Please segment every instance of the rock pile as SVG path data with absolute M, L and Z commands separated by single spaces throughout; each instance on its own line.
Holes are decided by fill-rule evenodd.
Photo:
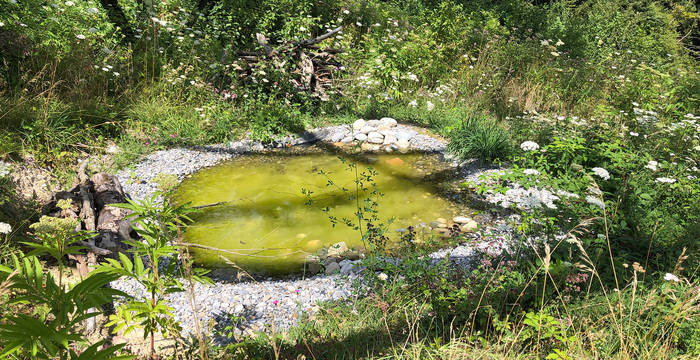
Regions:
M 397 150 L 403 152 L 409 151 L 410 145 L 410 141 L 412 137 L 411 133 L 397 128 L 398 124 L 396 119 L 385 117 L 378 120 L 367 120 L 359 119 L 354 122 L 352 126 L 352 133 L 341 140 L 341 143 L 351 143 L 355 141 L 361 142 L 363 151 L 375 151 L 384 150 L 389 152 Z

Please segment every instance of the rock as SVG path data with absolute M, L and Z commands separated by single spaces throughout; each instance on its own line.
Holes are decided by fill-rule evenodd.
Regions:
M 378 144 L 382 144 L 384 141 L 384 136 L 381 134 L 375 131 L 372 132 L 368 133 L 367 138 L 368 136 L 367 141 L 371 143 Z
M 413 136 L 414 135 L 410 132 L 405 130 L 400 130 L 396 132 L 396 136 L 398 140 L 405 140 L 408 142 Z
M 447 221 L 447 220 L 443 218 L 437 218 L 436 221 L 440 223 L 445 223 L 446 225 Z
M 385 135 L 383 144 L 388 145 L 396 143 L 399 140 L 392 134 L 387 134 L 389 135 Z
M 304 246 L 304 250 L 310 252 L 314 252 L 318 250 L 322 246 L 322 242 L 319 240 L 315 239 L 307 242 Z
M 386 164 L 387 163 L 390 165 L 396 166 L 404 164 L 404 161 L 401 159 L 397 157 L 393 158 L 388 160 L 386 160 Z
M 368 120 L 367 123 L 368 126 L 378 127 L 381 123 L 380 121 L 375 119 L 376 120 Z
M 398 139 L 396 143 L 397 147 L 398 147 L 399 151 L 406 151 L 409 149 L 410 145 L 409 141 L 407 140 Z
M 355 134 L 354 138 L 359 141 L 366 141 L 368 137 L 367 136 L 366 134 L 362 133 L 358 133 L 356 134 Z
M 460 226 L 460 231 L 465 232 L 472 232 L 478 229 L 478 223 L 475 221 L 470 219 L 470 221 L 461 225 Z
M 325 272 L 328 276 L 329 275 L 336 273 L 341 270 L 341 269 L 338 263 L 336 262 L 330 262 L 325 268 Z
M 379 120 L 381 125 L 392 127 L 396 126 L 397 125 L 397 121 L 395 119 L 388 117 L 384 117 Z
M 343 138 L 340 142 L 344 144 L 351 143 L 353 141 L 353 137 L 351 136 L 347 136 Z
M 453 222 L 460 224 L 464 224 L 474 220 L 472 220 L 470 217 L 463 216 L 457 216 L 453 218 Z
M 367 123 L 366 121 L 362 119 L 359 119 L 355 121 L 352 126 L 353 130 L 358 131 L 367 125 Z
M 345 242 L 339 242 L 337 243 L 332 245 L 328 248 L 327 252 L 327 256 L 331 257 L 334 256 L 339 256 L 348 251 L 348 248 Z
M 375 152 L 380 150 L 380 145 L 374 144 L 372 144 L 365 142 L 366 143 L 362 143 L 361 148 L 362 151 L 367 152 Z
M 348 262 L 342 266 L 340 270 L 340 273 L 346 275 L 350 274 L 353 270 L 354 269 L 354 265 L 352 262 Z
M 305 271 L 311 274 L 312 275 L 318 274 L 321 270 L 321 266 L 319 257 L 312 255 L 308 255 L 305 260 L 305 264 L 304 265 Z
M 377 130 L 377 128 L 372 126 L 365 126 L 359 130 L 362 133 L 367 134 L 378 131 Z

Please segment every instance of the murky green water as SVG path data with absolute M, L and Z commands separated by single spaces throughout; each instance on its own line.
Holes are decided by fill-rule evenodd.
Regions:
M 222 255 L 246 270 L 282 273 L 301 269 L 305 256 L 342 240 L 350 247 L 362 247 L 360 235 L 343 224 L 332 226 L 327 214 L 319 209 L 328 205 L 333 216 L 351 218 L 356 211 L 356 203 L 347 199 L 347 194 L 335 187 L 327 186 L 328 179 L 317 172 L 322 169 L 338 186 L 354 190 L 355 175 L 333 154 L 294 155 L 290 153 L 246 156 L 199 172 L 186 179 L 178 188 L 174 198 L 177 203 L 191 202 L 195 206 L 225 201 L 225 205 L 205 209 L 195 217 L 195 222 L 185 233 L 185 241 L 237 252 L 241 255 L 194 249 L 196 261 L 209 265 L 222 264 Z M 389 232 L 395 239 L 396 229 L 423 222 L 431 222 L 438 218 L 451 218 L 456 210 L 455 205 L 436 195 L 436 172 L 441 172 L 440 163 L 434 155 L 363 155 L 352 160 L 358 162 L 360 171 L 370 166 L 379 174 L 373 179 L 384 196 L 380 198 L 378 208 L 381 219 L 395 218 Z M 314 205 L 304 205 L 307 199 L 301 192 L 302 188 L 313 191 Z

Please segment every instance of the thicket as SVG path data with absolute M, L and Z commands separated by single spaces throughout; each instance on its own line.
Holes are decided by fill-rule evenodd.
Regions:
M 528 199 L 526 208 L 514 205 L 508 209 L 520 215 L 520 236 L 533 240 L 509 258 L 488 258 L 472 273 L 459 273 L 447 267 L 426 268 L 416 253 L 408 254 L 405 268 L 385 269 L 391 280 L 375 279 L 375 289 L 354 308 L 328 307 L 315 322 L 304 323 L 295 337 L 248 342 L 223 352 L 267 356 L 288 352 L 296 354 L 306 338 L 314 338 L 313 347 L 342 357 L 381 356 L 396 358 L 460 358 L 464 354 L 528 355 L 534 357 L 691 357 L 700 354 L 698 316 L 698 275 L 700 126 L 698 122 L 698 14 L 695 2 L 682 0 L 488 1 L 352 1 L 108 1 L 11 0 L 0 3 L 0 158 L 13 161 L 28 156 L 59 172 L 86 155 L 110 154 L 121 167 L 141 154 L 172 146 L 225 142 L 247 134 L 266 140 L 308 126 L 385 116 L 431 128 L 451 139 L 450 149 L 460 157 L 499 161 L 509 169 L 488 185 L 464 184 L 474 192 L 498 193 L 507 182 L 557 197 Z M 272 45 L 316 37 L 342 24 L 343 31 L 318 46 L 342 50 L 327 97 L 318 97 L 293 84 L 300 72 L 295 61 L 262 62 L 245 77 L 240 76 L 248 67 L 237 54 L 263 50 L 255 34 L 264 34 Z M 1 237 L 3 254 L 14 250 L 31 213 L 18 206 L 5 163 L 0 163 L 0 220 L 15 230 Z M 75 319 L 59 312 L 51 320 L 67 331 Z M 321 338 L 346 339 L 328 348 Z M 366 350 L 361 355 L 347 350 L 350 344 Z M 15 266 L 37 270 L 32 260 Z M 374 345 L 359 339 L 362 334 L 376 338 Z M 36 277 L 33 283 L 49 284 L 53 279 Z

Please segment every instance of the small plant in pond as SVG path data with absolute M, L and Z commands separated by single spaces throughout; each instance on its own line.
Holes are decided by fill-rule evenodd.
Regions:
M 378 174 L 371 166 L 361 171 L 357 163 L 339 157 L 340 162 L 347 165 L 346 170 L 354 174 L 353 188 L 348 189 L 336 183 L 327 172 L 319 169 L 318 174 L 324 176 L 327 180 L 326 186 L 340 191 L 347 199 L 355 204 L 354 218 L 344 217 L 338 217 L 334 215 L 331 206 L 327 205 L 320 210 L 326 212 L 333 227 L 340 222 L 354 230 L 359 232 L 365 249 L 380 251 L 386 248 L 388 238 L 386 234 L 389 226 L 393 221 L 392 217 L 385 223 L 380 219 L 378 211 L 378 199 L 385 195 L 379 190 L 374 179 Z M 313 204 L 312 191 L 302 188 L 301 192 L 307 199 L 306 203 L 307 207 Z
M 97 272 L 132 278 L 145 288 L 146 296 L 128 299 L 116 309 L 116 313 L 110 316 L 108 326 L 114 326 L 114 333 L 123 330 L 126 334 L 137 328 L 144 328 L 144 339 L 150 336 L 150 346 L 151 358 L 155 357 L 155 333 L 159 332 L 164 337 L 179 335 L 181 328 L 174 318 L 171 307 L 165 302 L 165 295 L 186 290 L 181 280 L 184 265 L 177 262 L 179 248 L 174 242 L 180 235 L 183 227 L 192 221 L 188 216 L 195 210 L 186 206 L 172 206 L 167 203 L 157 203 L 157 194 L 139 203 L 130 201 L 126 204 L 114 205 L 132 211 L 130 218 L 142 240 L 125 240 L 131 247 L 132 259 L 125 254 L 119 253 L 119 260 L 109 259 L 98 268 Z M 203 271 L 196 270 L 190 273 L 191 279 L 201 282 L 207 282 Z

